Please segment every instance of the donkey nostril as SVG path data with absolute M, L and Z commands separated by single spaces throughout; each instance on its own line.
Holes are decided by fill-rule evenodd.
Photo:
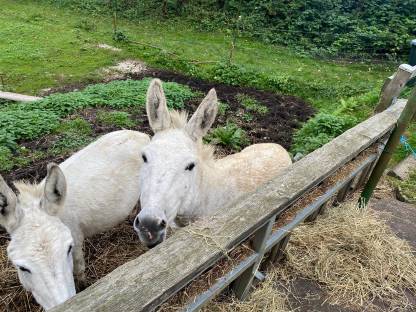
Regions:
M 165 228 L 166 226 L 166 221 L 164 220 L 162 220 L 160 224 L 161 228 Z

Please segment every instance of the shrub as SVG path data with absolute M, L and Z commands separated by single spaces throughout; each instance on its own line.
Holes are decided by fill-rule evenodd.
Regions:
M 249 140 L 248 140 L 246 132 L 233 123 L 227 123 L 227 125 L 222 127 L 218 127 L 212 130 L 206 137 L 206 141 L 212 144 L 217 144 L 232 148 L 233 149 L 238 151 L 249 144 Z
M 126 112 L 116 111 L 110 112 L 102 111 L 97 114 L 97 121 L 102 124 L 108 126 L 115 126 L 121 128 L 133 128 L 135 125 L 134 121 L 130 119 L 130 114 Z
M 294 136 L 294 142 L 292 147 L 292 151 L 294 154 L 299 153 L 305 155 L 327 143 L 337 136 L 355 125 L 357 121 L 354 117 L 333 115 L 325 113 L 320 113 L 304 124 L 301 129 L 296 132 Z

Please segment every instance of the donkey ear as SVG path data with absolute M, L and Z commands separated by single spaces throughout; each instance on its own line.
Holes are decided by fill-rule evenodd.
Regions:
M 217 97 L 215 89 L 211 89 L 207 95 L 203 100 L 197 110 L 188 122 L 185 128 L 187 132 L 193 140 L 197 140 L 203 137 L 208 131 L 211 127 L 214 121 L 217 114 L 218 108 Z
M 8 233 L 11 233 L 18 225 L 20 219 L 17 212 L 16 207 L 17 199 L 15 194 L 12 190 L 7 184 L 0 174 L 0 225 L 4 227 Z
M 155 133 L 162 130 L 169 128 L 171 123 L 170 115 L 167 106 L 166 102 L 166 98 L 163 90 L 162 83 L 159 79 L 153 79 L 151 82 L 147 92 L 146 110 L 150 126 Z
M 47 167 L 47 174 L 45 182 L 44 191 L 44 197 L 43 206 L 47 213 L 51 215 L 57 215 L 60 209 L 63 207 L 66 196 L 67 188 L 65 176 L 57 164 L 53 163 L 49 163 Z

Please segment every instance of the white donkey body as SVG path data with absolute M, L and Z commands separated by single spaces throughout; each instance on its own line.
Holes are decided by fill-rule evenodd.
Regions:
M 252 192 L 261 185 L 270 180 L 284 169 L 291 165 L 291 160 L 287 151 L 278 144 L 269 143 L 252 145 L 240 152 L 218 160 L 213 158 L 213 148 L 202 143 L 202 138 L 210 128 L 215 119 L 217 111 L 217 98 L 214 90 L 210 91 L 189 121 L 186 114 L 175 112 L 168 113 L 165 98 L 160 80 L 153 80 L 149 88 L 147 100 L 147 112 L 150 124 L 155 134 L 150 143 L 143 150 L 142 156 L 144 162 L 140 172 L 141 193 L 140 197 L 141 211 L 135 219 L 134 226 L 140 238 L 147 246 L 152 247 L 165 239 L 167 226 L 176 227 L 175 219 L 182 217 L 191 220 L 198 217 L 211 214 L 221 207 L 227 206 L 233 201 L 244 194 Z
M 105 135 L 57 166 L 49 164 L 47 177 L 40 183 L 35 185 L 18 182 L 14 184 L 20 193 L 16 196 L 0 176 L 0 224 L 12 235 L 8 250 L 9 258 L 18 269 L 19 278 L 25 288 L 32 292 L 36 299 L 46 310 L 66 300 L 75 293 L 73 274 L 83 283 L 85 266 L 82 248 L 84 238 L 108 230 L 126 219 L 138 201 L 140 188 L 138 174 L 142 161 L 140 154 L 143 146 L 149 143 L 149 136 L 135 131 L 123 130 Z

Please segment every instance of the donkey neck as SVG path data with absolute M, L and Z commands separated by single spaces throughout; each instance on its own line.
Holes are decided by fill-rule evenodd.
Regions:
M 208 164 L 203 166 L 201 180 L 199 188 L 199 210 L 200 215 L 210 215 L 220 208 L 227 204 L 239 195 L 236 185 L 236 174 L 232 168 L 226 158 L 224 159 L 216 160 Z

